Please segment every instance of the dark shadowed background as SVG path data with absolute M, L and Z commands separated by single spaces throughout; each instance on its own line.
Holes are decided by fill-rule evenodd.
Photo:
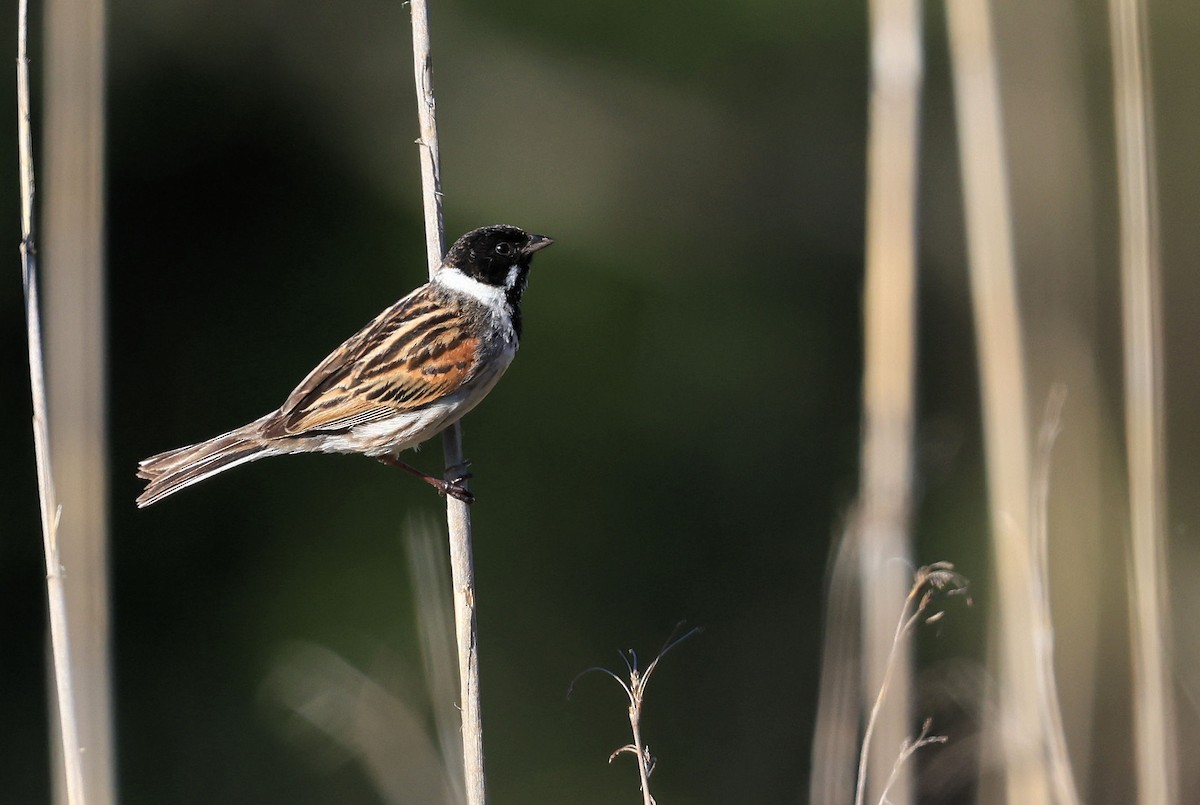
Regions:
M 651 688 L 643 732 L 659 761 L 653 787 L 659 803 L 786 803 L 806 798 L 827 561 L 857 486 L 867 79 L 866 9 L 859 2 L 590 3 L 435 0 L 431 12 L 448 238 L 485 223 L 510 223 L 557 238 L 532 269 L 521 355 L 491 397 L 464 422 L 473 480 L 483 706 L 489 781 L 495 803 L 613 803 L 638 801 L 633 762 L 605 758 L 628 739 L 624 697 L 611 680 L 587 675 L 568 701 L 568 683 L 588 666 L 619 667 L 618 649 L 634 648 L 647 663 L 679 620 L 705 629 L 663 660 Z M 114 652 L 121 801 L 132 803 L 330 803 L 378 801 L 375 787 L 351 754 L 295 722 L 267 684 L 297 642 L 324 646 L 393 691 L 420 690 L 420 661 L 403 538 L 411 513 L 442 514 L 442 502 L 417 481 L 359 457 L 305 456 L 266 460 L 217 477 L 143 512 L 135 509 L 137 459 L 215 435 L 270 411 L 333 346 L 425 278 L 408 11 L 400 2 L 112 0 L 109 5 L 108 298 Z M 990 601 L 976 383 L 943 18 L 930 8 L 923 147 L 917 561 L 950 560 L 973 582 L 974 609 L 958 608 L 920 643 L 926 688 L 936 700 L 946 673 L 982 662 Z M 0 127 L 0 224 L 11 253 L 0 281 L 0 354 L 9 391 L 0 396 L 0 477 L 0 801 L 33 803 L 48 797 L 44 594 L 19 278 L 16 162 L 10 127 Z M 1186 555 L 1200 514 L 1196 362 L 1197 246 L 1200 9 L 1156 2 L 1153 27 L 1160 109 L 1173 530 Z M 1057 52 L 1075 69 L 1094 196 L 1084 196 L 1094 253 L 1044 262 L 1037 206 L 1018 216 L 1018 259 L 1046 323 L 1057 292 L 1100 345 L 1094 359 L 1108 422 L 1120 424 L 1106 21 L 1092 4 L 1059 4 L 1069 34 Z M 1017 22 L 998 21 L 1015 158 L 1035 151 L 1062 121 L 1021 111 L 1041 85 Z M 1128 801 L 1128 746 L 1102 737 L 1072 745 L 1094 802 Z M 1097 657 L 1124 634 L 1121 524 L 1113 521 L 1099 547 L 1106 600 Z M 1124 660 L 1101 663 L 1089 698 L 1115 697 L 1080 733 L 1103 736 L 1124 723 Z M 974 771 L 946 769 L 941 802 L 970 793 Z M 1027 160 L 1013 168 L 1017 203 L 1037 180 Z M 1082 298 L 1056 284 L 1057 271 L 1088 276 Z M 974 730 L 970 714 L 942 722 L 952 742 Z M 1057 373 L 1051 366 L 1030 387 L 1036 411 Z M 441 445 L 431 444 L 412 461 L 437 472 Z M 12 108 L 10 82 L 0 86 L 0 108 Z

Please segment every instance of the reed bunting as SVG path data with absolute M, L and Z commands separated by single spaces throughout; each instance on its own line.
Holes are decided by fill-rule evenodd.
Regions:
M 139 462 L 138 476 L 149 481 L 136 503 L 141 508 L 224 470 L 269 456 L 302 452 L 361 453 L 419 476 L 443 493 L 470 503 L 474 498 L 464 485 L 466 474 L 447 480 L 429 475 L 399 460 L 397 453 L 422 443 L 464 416 L 491 390 L 517 353 L 522 330 L 521 305 L 533 255 L 555 241 L 505 224 L 471 230 L 455 242 L 430 281 L 395 303 L 321 362 L 275 411 L 240 428 L 204 442 L 156 455 Z

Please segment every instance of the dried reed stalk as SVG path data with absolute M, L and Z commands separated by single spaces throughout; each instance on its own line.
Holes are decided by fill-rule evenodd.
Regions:
M 906 766 L 893 768 L 891 755 L 908 737 L 911 718 L 911 652 L 909 633 L 894 634 L 895 602 L 902 599 L 908 586 L 905 571 L 912 566 L 909 527 L 911 505 L 915 346 L 916 222 L 916 168 L 918 156 L 918 119 L 923 67 L 920 4 L 913 0 L 871 0 L 872 81 L 870 103 L 864 309 L 865 348 L 860 492 L 856 510 L 863 641 L 862 695 L 863 711 L 869 710 L 889 672 L 893 691 L 871 720 L 880 751 L 874 754 L 868 768 L 859 770 L 858 791 L 882 792 L 891 783 L 891 801 L 897 805 L 911 801 L 911 777 Z
M 67 801 L 73 805 L 85 802 L 82 762 L 83 748 L 80 744 L 66 600 L 63 582 L 64 571 L 60 558 L 57 535 L 60 510 L 55 490 L 51 463 L 39 308 L 37 263 L 34 236 L 34 209 L 35 191 L 30 114 L 29 67 L 27 53 L 28 23 L 28 0 L 20 0 L 18 14 L 17 98 L 22 238 L 20 246 L 25 296 L 34 439 L 45 558 L 52 660 Z
M 42 196 L 39 245 L 46 270 L 42 287 L 47 395 L 51 401 L 51 449 L 57 495 L 67 503 L 58 526 L 60 559 L 71 570 L 64 578 L 68 623 L 72 638 L 72 661 L 76 669 L 75 694 L 80 745 L 85 747 L 83 774 L 86 800 L 94 805 L 116 801 L 115 760 L 108 555 L 108 449 L 107 440 L 105 282 L 105 0 L 47 0 L 44 4 L 44 87 Z M 55 789 L 64 789 L 64 781 L 55 777 Z
M 1005 792 L 1008 802 L 1030 805 L 1051 802 L 1051 784 L 1047 773 L 1045 724 L 1038 694 L 1038 648 L 1030 637 L 1042 603 L 1033 590 L 1033 553 L 1030 511 L 1030 458 L 1026 384 L 1017 294 L 1006 162 L 1004 153 L 996 60 L 987 0 L 956 0 L 946 4 L 962 170 L 969 260 L 980 375 L 993 552 L 995 557 L 996 587 L 993 610 L 998 632 L 998 733 L 1004 764 Z
M 1165 528 L 1165 481 L 1160 274 L 1157 237 L 1157 206 L 1154 170 L 1152 103 L 1144 4 L 1138 0 L 1109 0 L 1120 221 L 1126 443 L 1131 525 L 1131 571 L 1130 584 L 1135 748 L 1139 803 L 1174 803 L 1176 794 L 1176 742 L 1171 684 Z
M 447 495 L 447 513 L 459 663 L 464 767 L 467 801 L 471 805 L 482 805 L 486 800 L 479 679 L 477 631 L 471 521 L 468 504 Z M 427 3 L 423 0 L 411 0 L 414 64 L 420 137 L 419 141 L 428 260 L 431 277 L 441 263 L 445 241 L 440 180 L 440 163 L 433 83 Z M 463 459 L 461 424 L 455 423 L 443 433 L 446 467 L 462 467 Z

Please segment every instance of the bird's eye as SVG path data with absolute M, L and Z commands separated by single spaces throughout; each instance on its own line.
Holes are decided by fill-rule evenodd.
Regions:
M 505 242 L 500 242 L 495 247 L 495 252 L 502 257 L 507 257 L 512 255 L 513 251 L 513 247 L 511 243 Z

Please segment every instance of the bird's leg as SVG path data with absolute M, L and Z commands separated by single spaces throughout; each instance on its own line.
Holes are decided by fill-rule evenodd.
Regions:
M 448 481 L 431 475 L 402 461 L 393 455 L 386 455 L 376 457 L 382 463 L 402 470 L 419 478 L 434 487 L 440 494 L 449 496 L 469 504 L 475 501 L 474 495 L 462 484 L 470 475 L 467 473 Z M 465 469 L 465 463 L 461 468 Z

